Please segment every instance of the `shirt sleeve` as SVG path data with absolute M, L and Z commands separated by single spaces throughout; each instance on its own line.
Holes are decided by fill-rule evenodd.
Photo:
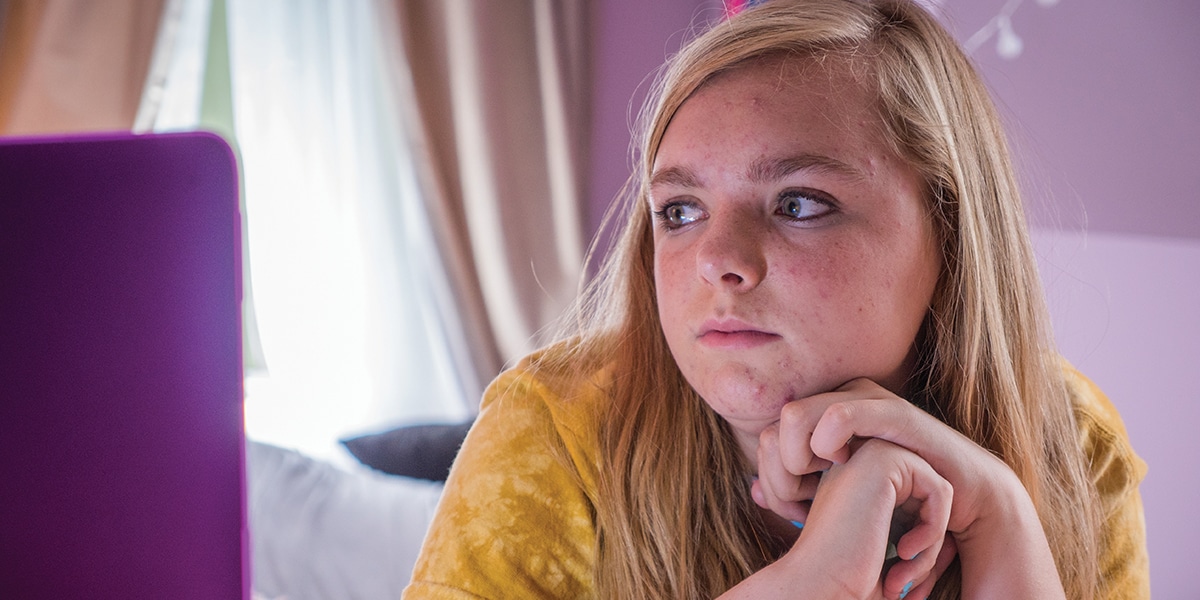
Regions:
M 1104 521 L 1100 552 L 1100 573 L 1104 585 L 1098 597 L 1114 599 L 1150 599 L 1149 565 L 1142 500 L 1138 488 L 1147 471 L 1147 465 L 1134 452 L 1119 414 L 1106 396 L 1088 378 L 1070 368 L 1066 374 L 1076 403 L 1076 414 L 1083 448 L 1090 461 L 1093 480 L 1100 497 Z
M 594 595 L 593 576 L 595 529 L 592 507 L 575 464 L 577 456 L 570 440 L 563 440 L 564 429 L 550 405 L 558 399 L 528 374 L 517 371 L 501 375 L 485 393 L 481 411 L 456 460 L 414 570 L 413 578 L 403 596 L 406 600 L 486 598 L 586 598 Z

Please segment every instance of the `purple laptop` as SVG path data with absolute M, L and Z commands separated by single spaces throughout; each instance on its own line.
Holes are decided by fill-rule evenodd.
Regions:
M 242 397 L 238 184 L 233 154 L 220 138 L 205 133 L 138 135 L 119 134 L 47 139 L 0 139 L 0 598 L 39 599 L 106 598 L 239 599 L 249 597 Z

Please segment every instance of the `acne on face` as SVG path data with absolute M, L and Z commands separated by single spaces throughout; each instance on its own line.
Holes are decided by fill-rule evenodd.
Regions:
M 676 202 L 690 218 L 679 228 L 655 224 L 655 280 L 664 335 L 683 374 L 700 395 L 744 437 L 753 438 L 776 419 L 785 402 L 836 388 L 852 378 L 869 377 L 897 392 L 912 369 L 912 346 L 932 296 L 941 264 L 918 175 L 893 154 L 874 115 L 874 98 L 844 63 L 828 59 L 819 65 L 794 57 L 750 64 L 719 75 L 693 94 L 674 115 L 655 157 L 654 173 L 685 172 L 691 177 L 655 179 L 650 188 L 651 211 Z M 716 323 L 718 328 L 747 330 L 721 333 L 719 345 L 705 332 Z M 792 218 L 796 206 L 804 218 Z

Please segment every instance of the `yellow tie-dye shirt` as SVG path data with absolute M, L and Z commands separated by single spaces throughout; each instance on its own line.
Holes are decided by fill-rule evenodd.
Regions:
M 593 577 L 596 531 L 594 504 L 598 458 L 592 413 L 603 401 L 604 373 L 580 374 L 532 372 L 529 359 L 495 379 L 485 394 L 480 413 L 454 465 L 404 599 L 596 598 Z M 1082 442 L 1092 461 L 1092 469 L 1107 518 L 1101 569 L 1108 586 L 1103 598 L 1149 598 L 1149 575 L 1141 500 L 1137 487 L 1147 468 L 1131 449 L 1119 415 L 1105 396 L 1077 371 L 1067 368 Z

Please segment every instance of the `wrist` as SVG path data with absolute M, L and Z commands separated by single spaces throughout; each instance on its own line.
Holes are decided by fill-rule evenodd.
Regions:
M 992 497 L 987 509 L 964 531 L 953 533 L 962 565 L 964 597 L 981 598 L 1027 598 L 1062 597 L 1061 581 L 1035 505 L 1026 490 L 1013 475 L 1014 485 L 1001 486 Z
M 830 575 L 838 571 L 822 561 L 820 556 L 815 556 L 811 550 L 813 544 L 805 544 L 803 540 L 799 540 L 792 548 L 776 561 L 758 571 L 719 597 L 723 600 L 742 599 L 787 599 L 799 597 L 808 598 L 830 598 L 846 596 L 846 588 L 839 585 Z
M 1030 495 L 1013 472 L 1007 471 L 1000 484 L 994 486 L 981 496 L 987 502 L 975 509 L 976 518 L 961 529 L 952 531 L 958 545 L 960 554 L 967 554 L 977 550 L 985 550 L 991 546 L 1008 544 L 1025 537 L 1044 538 L 1039 516 Z M 951 529 L 955 529 L 952 522 Z

